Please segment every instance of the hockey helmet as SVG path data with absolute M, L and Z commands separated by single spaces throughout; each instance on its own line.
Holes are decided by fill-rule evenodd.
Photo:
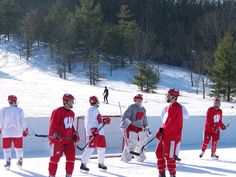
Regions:
M 177 97 L 179 96 L 179 90 L 174 89 L 170 89 L 168 92 L 168 94 L 172 96 Z
M 133 101 L 134 99 L 134 102 L 139 99 L 143 100 L 143 95 L 141 94 L 136 94 L 138 95 L 134 96 Z
M 219 98 L 215 98 L 214 101 L 214 106 L 215 108 L 219 108 L 221 106 L 221 102 Z
M 14 95 L 10 95 L 9 94 L 8 99 L 9 104 L 17 105 L 17 97 Z
M 63 95 L 63 104 L 66 105 L 67 105 L 71 108 L 73 108 L 74 101 L 74 97 L 70 94 L 67 93 Z
M 95 96 L 91 96 L 89 99 L 89 103 L 92 105 L 97 104 L 99 104 L 98 98 Z

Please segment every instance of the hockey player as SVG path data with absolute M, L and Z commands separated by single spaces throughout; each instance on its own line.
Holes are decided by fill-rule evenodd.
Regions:
M 141 152 L 142 146 L 146 143 L 148 138 L 147 134 L 150 134 L 148 123 L 146 115 L 146 110 L 142 105 L 143 98 L 141 94 L 139 94 L 133 97 L 134 104 L 131 104 L 128 108 L 124 113 L 122 117 L 122 121 L 120 127 L 124 132 L 124 137 L 125 141 L 124 148 L 122 154 L 121 160 L 124 162 L 128 163 L 132 158 L 132 154 L 131 156 L 130 151 L 135 151 L 141 154 L 139 156 L 135 156 L 136 160 L 140 161 L 144 161 L 146 158 L 145 154 L 145 150 Z
M 73 124 L 74 120 L 74 113 L 71 109 L 73 108 L 74 101 L 74 97 L 70 94 L 64 94 L 62 100 L 64 105 L 54 110 L 51 115 L 50 121 L 49 132 L 49 136 L 52 138 L 49 138 L 50 150 L 51 155 L 48 169 L 49 171 L 49 177 L 55 177 L 58 165 L 58 163 L 64 152 L 64 154 L 66 158 L 66 177 L 71 177 L 74 169 L 75 153 L 75 143 L 79 141 L 79 135 L 77 131 L 75 129 Z
M 226 128 L 222 121 L 222 110 L 220 109 L 221 103 L 220 99 L 216 98 L 215 100 L 214 98 L 214 105 L 207 110 L 206 116 L 206 120 L 204 130 L 204 134 L 202 146 L 202 151 L 199 157 L 200 157 L 201 159 L 204 154 L 210 141 L 212 141 L 211 153 L 211 157 L 215 159 L 217 159 L 220 157 L 215 154 L 218 142 L 218 141 L 220 138 L 220 129 L 225 130 Z
M 97 97 L 92 95 L 89 99 L 90 106 L 85 117 L 84 124 L 85 122 L 86 136 L 86 141 L 89 142 L 88 146 L 86 147 L 81 159 L 81 164 L 80 168 L 81 172 L 88 172 L 89 168 L 87 166 L 88 161 L 89 163 L 89 159 L 93 152 L 94 152 L 95 148 L 97 148 L 98 158 L 98 168 L 103 171 L 107 171 L 107 166 L 104 165 L 105 153 L 106 143 L 105 132 L 103 126 L 106 124 L 110 124 L 110 118 L 102 118 L 102 117 L 98 109 L 99 105 L 99 102 Z
M 159 140 L 157 144 L 156 150 L 157 164 L 159 172 L 159 177 L 166 177 L 165 172 L 166 165 L 170 174 L 170 177 L 175 177 L 176 175 L 176 160 L 175 162 L 176 149 L 181 140 L 182 134 L 183 121 L 183 117 L 186 113 L 185 114 L 186 109 L 180 104 L 176 101 L 179 95 L 179 91 L 175 89 L 170 89 L 168 92 L 166 99 L 169 104 L 165 109 L 164 107 L 163 116 L 162 125 L 159 129 L 156 134 L 156 138 Z
M 28 134 L 28 129 L 26 128 L 26 124 L 24 118 L 24 113 L 22 109 L 17 106 L 17 97 L 13 95 L 9 95 L 8 98 L 9 107 L 4 107 L 0 112 L 0 131 L 2 134 L 2 145 L 4 157 L 7 163 L 3 166 L 7 169 L 10 169 L 11 161 L 11 153 L 12 143 L 13 143 L 15 150 L 16 156 L 18 160 L 17 164 L 20 168 L 22 167 L 23 159 L 23 137 L 26 137 Z

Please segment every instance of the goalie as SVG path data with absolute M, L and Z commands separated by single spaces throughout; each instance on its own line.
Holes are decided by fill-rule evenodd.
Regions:
M 130 105 L 122 117 L 122 121 L 120 127 L 124 132 L 124 138 L 125 142 L 124 143 L 124 147 L 121 158 L 122 161 L 128 163 L 132 158 L 132 154 L 130 154 L 130 151 L 134 151 L 140 153 L 139 157 L 138 155 L 133 157 L 138 161 L 143 161 L 146 159 L 145 152 L 144 154 L 145 149 L 141 152 L 142 146 L 146 143 L 148 138 L 151 134 L 149 130 L 148 125 L 146 114 L 146 110 L 142 105 L 143 98 L 141 94 L 137 94 L 139 95 L 134 96 L 133 100 L 135 103 Z

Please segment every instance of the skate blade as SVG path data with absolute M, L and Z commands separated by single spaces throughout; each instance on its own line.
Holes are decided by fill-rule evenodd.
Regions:
M 107 172 L 107 169 L 103 169 L 99 168 L 100 171 L 103 172 Z
M 220 158 L 215 157 L 211 157 L 212 160 L 218 160 Z
M 10 167 L 5 167 L 6 170 L 10 170 Z
M 84 170 L 80 170 L 81 173 L 85 173 L 86 174 L 90 172 L 85 170 Z

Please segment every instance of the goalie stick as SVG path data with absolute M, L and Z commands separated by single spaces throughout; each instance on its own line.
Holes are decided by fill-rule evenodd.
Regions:
M 79 147 L 77 144 L 77 148 L 81 151 L 83 151 L 87 146 L 95 137 L 97 135 L 93 136 L 92 136 L 90 140 L 89 138 L 89 140 L 83 147 Z M 98 132 L 107 124 L 103 123 L 102 125 L 98 130 Z
M 153 138 L 148 141 L 148 142 L 143 145 L 140 152 L 138 153 L 139 152 L 130 151 L 131 154 L 138 156 L 142 153 L 145 147 L 155 139 L 156 139 L 155 135 Z

